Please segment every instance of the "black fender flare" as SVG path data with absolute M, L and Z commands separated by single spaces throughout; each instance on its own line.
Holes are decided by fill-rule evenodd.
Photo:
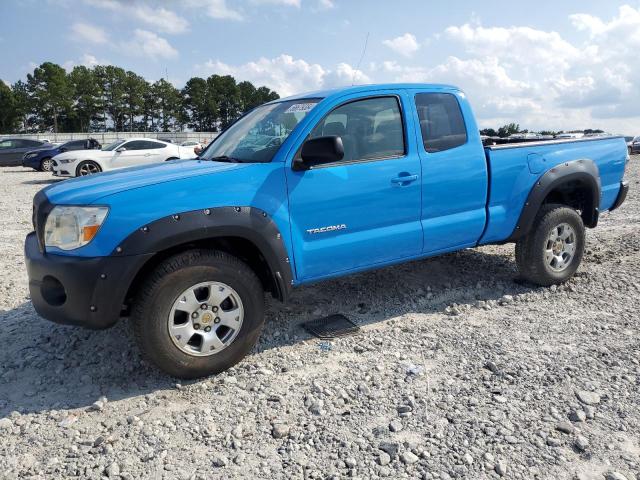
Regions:
M 567 182 L 576 181 L 586 185 L 591 192 L 591 202 L 582 213 L 582 217 L 586 226 L 592 228 L 596 226 L 598 221 L 601 192 L 601 182 L 598 166 L 590 159 L 580 159 L 559 164 L 548 170 L 538 179 L 532 188 L 526 200 L 515 228 L 507 241 L 512 242 L 527 234 L 531 229 L 536 216 L 545 199 L 554 189 Z
M 273 295 L 285 302 L 291 290 L 293 277 L 290 260 L 281 234 L 273 219 L 265 212 L 254 207 L 215 207 L 177 213 L 161 218 L 141 227 L 124 239 L 110 255 L 117 257 L 124 256 L 154 254 L 184 244 L 223 237 L 239 237 L 249 241 L 255 245 L 267 262 L 277 290 Z

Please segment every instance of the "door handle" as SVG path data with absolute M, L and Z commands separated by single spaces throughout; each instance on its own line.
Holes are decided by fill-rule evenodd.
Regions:
M 413 182 L 418 180 L 419 176 L 416 174 L 412 175 L 406 174 L 408 175 L 399 175 L 399 176 L 392 179 L 391 180 L 392 183 L 399 186 L 404 186 L 408 185 Z
M 147 153 L 143 155 L 146 157 L 148 157 L 152 155 L 151 153 Z

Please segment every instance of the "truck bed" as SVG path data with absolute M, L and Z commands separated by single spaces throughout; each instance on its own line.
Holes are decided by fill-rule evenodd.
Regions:
M 623 176 L 627 154 L 627 146 L 623 137 L 598 137 L 594 138 L 558 140 L 487 146 L 485 151 L 489 173 L 489 200 L 487 206 L 487 227 L 479 243 L 483 244 L 504 241 L 512 234 L 530 191 L 541 176 L 550 169 L 562 163 L 584 159 L 594 161 L 600 173 L 601 188 L 600 211 L 608 210 L 614 203 L 620 187 L 620 180 Z

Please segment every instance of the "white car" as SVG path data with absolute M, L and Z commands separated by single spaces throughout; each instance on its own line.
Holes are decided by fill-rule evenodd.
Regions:
M 52 169 L 54 176 L 67 177 L 83 176 L 115 169 L 179 159 L 195 158 L 193 149 L 154 139 L 142 138 L 133 138 L 124 140 L 118 140 L 100 150 L 91 150 L 71 151 L 60 154 L 53 157 L 54 164 Z

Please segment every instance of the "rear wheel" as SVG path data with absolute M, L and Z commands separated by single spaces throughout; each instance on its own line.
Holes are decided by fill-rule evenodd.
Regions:
M 563 283 L 573 276 L 581 262 L 584 250 L 585 236 L 585 229 L 581 216 L 573 209 L 559 204 L 549 204 L 543 206 L 537 216 L 530 232 L 516 243 L 516 259 L 519 270 L 523 278 L 535 284 L 546 286 Z
M 253 271 L 237 258 L 222 252 L 205 250 L 191 250 L 179 254 L 162 262 L 146 280 L 134 304 L 132 315 L 133 327 L 136 340 L 145 358 L 165 372 L 175 377 L 187 379 L 202 377 L 226 370 L 241 360 L 256 343 L 264 322 L 264 295 L 261 283 Z
M 85 176 L 94 174 L 102 172 L 100 165 L 93 161 L 82 161 L 78 166 L 76 170 L 76 176 Z
M 47 172 L 48 172 L 52 171 L 53 165 L 53 160 L 50 158 L 44 158 L 41 162 L 40 167 L 40 171 Z

